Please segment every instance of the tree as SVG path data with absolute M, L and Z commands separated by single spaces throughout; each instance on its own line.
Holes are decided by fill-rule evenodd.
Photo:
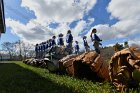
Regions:
M 30 53 L 32 54 L 30 54 L 31 55 L 33 55 L 33 51 L 32 53 L 30 52 L 34 50 L 32 49 L 34 49 L 34 45 L 32 44 L 30 44 L 26 42 L 19 40 L 16 42 L 15 41 L 16 50 L 17 48 L 17 53 L 19 57 L 20 60 L 25 59 L 28 57 L 29 57 L 29 54 L 29 53 Z
M 123 45 L 123 44 L 116 43 L 113 47 L 114 47 L 115 52 L 122 50 L 124 48 Z
M 33 57 L 34 51 L 34 45 L 32 44 L 22 42 L 22 46 L 24 58 L 25 59 L 28 57 Z
M 16 52 L 17 55 L 19 60 L 22 60 L 22 51 L 21 44 L 21 40 L 17 40 L 19 41 L 15 42 Z
M 14 51 L 14 43 L 8 42 L 3 42 L 2 45 L 2 49 L 5 51 L 7 51 L 10 57 L 10 59 L 11 61 L 14 54 L 15 54 Z
M 28 57 L 34 57 L 34 53 L 35 55 L 34 50 L 34 45 L 32 44 L 26 43 L 20 40 L 17 41 L 12 43 L 10 42 L 6 42 L 2 43 L 2 47 L 3 51 L 9 52 L 8 53 L 11 61 L 12 60 L 19 60 L 26 59 Z

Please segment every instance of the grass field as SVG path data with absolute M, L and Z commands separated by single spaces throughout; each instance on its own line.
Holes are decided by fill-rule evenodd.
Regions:
M 59 75 L 51 73 L 49 73 L 47 69 L 39 68 L 30 66 L 25 64 L 21 62 L 2 62 L 4 63 L 0 63 L 0 93 L 116 93 L 116 90 L 108 83 L 104 83 L 94 82 L 84 79 L 80 80 L 66 75 Z

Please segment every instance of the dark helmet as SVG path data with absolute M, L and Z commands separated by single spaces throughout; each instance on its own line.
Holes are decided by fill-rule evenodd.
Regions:
M 51 40 L 53 39 L 49 39 L 49 42 L 53 41 Z
M 45 42 L 48 43 L 50 41 L 48 40 Z
M 78 43 L 78 41 L 75 41 L 75 43 Z
M 61 33 L 60 32 L 59 37 L 63 37 L 63 34 Z
M 70 31 L 69 29 L 67 33 L 71 33 L 71 29 Z
M 57 37 L 55 36 L 51 37 L 54 39 Z

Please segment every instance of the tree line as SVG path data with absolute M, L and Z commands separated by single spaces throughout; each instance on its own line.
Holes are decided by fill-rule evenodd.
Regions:
M 0 51 L 0 60 L 23 60 L 27 58 L 30 58 L 35 56 L 34 47 L 34 45 L 29 43 L 26 43 L 20 40 L 19 40 L 15 42 L 4 42 L 1 44 L 2 48 Z

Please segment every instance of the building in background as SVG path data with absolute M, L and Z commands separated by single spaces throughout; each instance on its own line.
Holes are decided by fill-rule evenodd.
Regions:
M 6 27 L 5 26 L 5 22 L 4 9 L 4 4 L 3 0 L 0 0 L 0 35 L 3 33 L 5 33 Z

